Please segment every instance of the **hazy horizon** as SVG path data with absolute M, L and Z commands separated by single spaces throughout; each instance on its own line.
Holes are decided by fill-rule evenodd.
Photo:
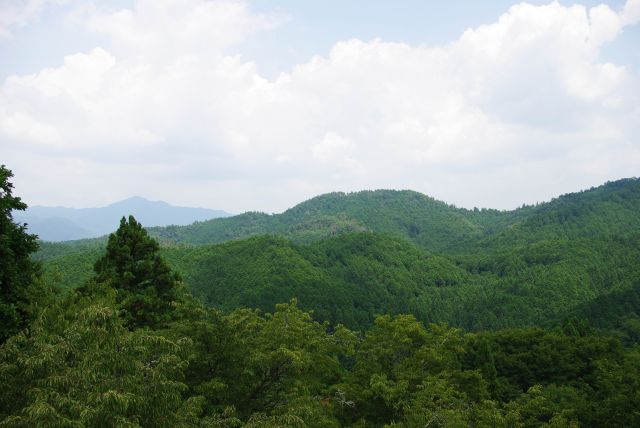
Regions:
M 148 198 L 144 196 L 140 195 L 133 195 L 109 202 L 102 205 L 90 206 L 77 206 L 55 205 L 43 205 L 39 204 L 35 205 L 30 205 L 29 203 L 29 208 L 34 207 L 58 208 L 81 209 L 88 209 L 103 208 L 120 203 L 138 199 L 144 200 L 145 202 L 156 203 L 165 203 L 170 205 L 173 207 L 185 207 L 187 206 L 177 205 L 172 203 L 168 201 L 157 199 Z M 222 208 L 218 209 L 209 207 L 199 206 L 188 206 L 188 208 L 200 208 L 205 209 L 225 211 Z
M 449 201 L 433 197 L 432 195 L 422 193 L 414 189 L 394 189 L 388 188 L 366 189 L 347 191 L 336 190 L 314 195 L 303 200 L 297 201 L 290 205 L 279 211 L 268 211 L 257 209 L 249 209 L 244 211 L 236 212 L 230 211 L 224 207 L 192 206 L 175 204 L 170 201 L 149 198 L 139 195 L 134 195 L 110 202 L 97 206 L 69 206 L 59 205 L 55 206 L 47 205 L 28 205 L 28 208 L 57 208 L 78 210 L 93 209 L 100 209 L 105 208 L 135 199 L 140 199 L 149 203 L 164 203 L 174 208 L 185 208 L 202 209 L 222 212 L 230 216 L 234 216 L 248 212 L 263 212 L 267 214 L 280 214 L 310 199 L 333 193 L 339 193 L 350 194 L 371 191 L 398 191 L 396 192 L 411 191 L 421 193 L 436 200 L 458 208 L 469 209 L 494 209 L 502 211 L 511 211 L 516 210 L 524 205 L 532 206 L 549 202 L 557 198 L 568 194 L 577 193 L 615 181 L 629 179 L 638 179 L 638 177 L 623 177 L 617 180 L 609 180 L 598 185 L 577 189 L 567 192 L 555 195 L 551 195 L 548 199 L 529 202 L 523 202 L 511 208 L 499 208 L 487 206 L 462 206 Z

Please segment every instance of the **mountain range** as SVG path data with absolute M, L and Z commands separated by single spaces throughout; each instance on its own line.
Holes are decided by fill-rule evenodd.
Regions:
M 313 310 L 317 319 L 366 330 L 377 314 L 411 313 L 424 322 L 443 322 L 470 330 L 480 330 L 530 326 L 554 326 L 573 316 L 590 319 L 594 327 L 630 338 L 640 335 L 640 180 L 624 179 L 579 192 L 564 195 L 545 203 L 509 211 L 458 208 L 413 191 L 386 190 L 325 194 L 304 202 L 280 214 L 248 213 L 181 226 L 151 227 L 149 233 L 161 241 L 164 256 L 197 296 L 210 305 L 225 310 L 244 307 L 272 311 L 276 304 L 296 297 L 302 308 Z M 43 261 L 46 277 L 63 287 L 79 286 L 91 276 L 93 264 L 104 250 L 104 239 L 59 243 L 44 243 L 35 257 Z
M 95 208 L 76 208 L 37 206 L 30 207 L 25 211 L 17 211 L 13 213 L 14 219 L 19 222 L 28 224 L 29 233 L 37 234 L 42 241 L 63 241 L 99 237 L 114 231 L 117 227 L 122 216 L 133 215 L 146 225 L 151 226 L 184 225 L 215 218 L 230 216 L 229 213 L 219 210 L 174 206 L 162 201 L 151 201 L 141 197 L 132 197 L 103 207 Z
M 216 243 L 263 234 L 274 234 L 286 237 L 297 243 L 307 243 L 348 232 L 370 231 L 390 234 L 407 240 L 427 250 L 451 253 L 467 252 L 480 246 L 492 245 L 492 241 L 508 241 L 514 244 L 521 241 L 534 241 L 547 238 L 565 238 L 623 234 L 640 232 L 640 179 L 631 178 L 611 182 L 583 191 L 563 195 L 548 202 L 507 211 L 491 209 L 471 209 L 459 208 L 414 191 L 382 190 L 324 194 L 301 203 L 280 214 L 253 212 L 182 226 L 149 228 L 150 234 L 163 241 L 198 245 Z

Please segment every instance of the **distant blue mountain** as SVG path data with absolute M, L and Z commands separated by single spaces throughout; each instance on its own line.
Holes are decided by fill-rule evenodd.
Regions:
M 141 197 L 132 197 L 103 207 L 78 209 L 74 208 L 37 206 L 29 207 L 25 212 L 17 211 L 13 213 L 14 221 L 22 223 L 27 223 L 29 232 L 37 234 L 41 240 L 50 241 L 62 241 L 98 237 L 112 232 L 116 230 L 122 217 L 132 215 L 145 226 L 187 225 L 199 221 L 230 216 L 227 212 L 219 210 L 174 206 L 162 201 L 150 201 Z

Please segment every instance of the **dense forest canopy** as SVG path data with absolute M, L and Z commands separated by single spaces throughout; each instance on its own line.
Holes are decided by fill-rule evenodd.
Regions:
M 437 427 L 639 426 L 640 416 L 640 181 L 624 180 L 510 212 L 459 209 L 413 192 L 382 191 L 323 195 L 276 216 L 254 213 L 182 227 L 144 229 L 134 217 L 123 218 L 117 231 L 104 239 L 52 244 L 40 242 L 12 218 L 11 211 L 25 206 L 11 191 L 11 172 L 2 166 L 1 271 L 3 328 L 0 349 L 0 426 L 289 427 Z
M 197 222 L 189 226 L 174 226 L 149 229 L 149 233 L 162 241 L 191 244 L 210 244 L 262 234 L 274 234 L 286 236 L 296 242 L 306 243 L 348 231 L 368 231 L 392 234 L 406 239 L 427 250 L 451 253 L 464 253 L 482 246 L 500 245 L 494 241 L 512 244 L 562 236 L 568 238 L 640 232 L 640 224 L 637 213 L 640 208 L 640 178 L 614 181 L 583 191 L 561 196 L 551 201 L 510 211 L 458 208 L 414 191 L 380 190 L 349 193 L 331 193 L 312 198 L 280 214 L 268 214 L 251 212 L 228 218 Z
M 337 193 L 317 197 L 276 216 L 253 213 L 181 227 L 151 228 L 148 233 L 161 239 L 161 250 L 169 265 L 181 274 L 191 291 L 207 304 L 226 311 L 244 307 L 272 311 L 276 304 L 296 297 L 301 308 L 313 311 L 316 320 L 343 324 L 357 330 L 369 328 L 376 315 L 411 313 L 423 322 L 442 322 L 471 331 L 515 327 L 553 326 L 567 318 L 583 315 L 601 301 L 607 307 L 593 311 L 602 315 L 587 317 L 594 328 L 618 335 L 626 342 L 638 334 L 635 302 L 640 288 L 640 180 L 629 178 L 581 192 L 562 196 L 550 202 L 508 211 L 459 209 L 412 191 L 368 191 L 349 194 Z M 35 258 L 44 261 L 45 277 L 63 287 L 77 287 L 87 280 L 105 245 L 103 240 L 89 240 L 64 243 L 44 243 Z M 224 230 L 226 239 L 216 234 Z

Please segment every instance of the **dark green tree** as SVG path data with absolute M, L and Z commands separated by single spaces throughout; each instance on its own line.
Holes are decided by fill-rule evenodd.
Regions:
M 0 344 L 24 327 L 31 317 L 32 299 L 39 270 L 39 266 L 30 259 L 30 254 L 38 250 L 37 235 L 27 234 L 26 225 L 17 224 L 13 221 L 12 210 L 25 210 L 27 206 L 20 198 L 12 195 L 13 184 L 8 180 L 13 176 L 12 172 L 3 165 L 0 165 Z
M 129 216 L 128 222 L 123 216 L 118 230 L 109 236 L 105 255 L 97 261 L 94 268 L 98 282 L 107 283 L 114 287 L 117 293 L 117 303 L 121 307 L 126 323 L 131 327 L 144 327 L 159 328 L 172 319 L 173 305 L 181 297 L 180 276 L 172 270 L 160 255 L 158 242 L 149 237 L 146 230 L 137 222 L 133 216 Z

